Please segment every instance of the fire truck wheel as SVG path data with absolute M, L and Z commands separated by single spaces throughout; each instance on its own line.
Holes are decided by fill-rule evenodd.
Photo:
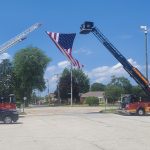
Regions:
M 140 116 L 143 116 L 145 113 L 144 109 L 140 108 L 137 110 L 137 114 Z
M 12 119 L 11 116 L 6 116 L 3 118 L 3 122 L 6 124 L 11 124 L 12 123 Z

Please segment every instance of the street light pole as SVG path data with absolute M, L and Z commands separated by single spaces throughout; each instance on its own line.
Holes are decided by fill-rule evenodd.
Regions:
M 49 87 L 49 79 L 45 79 L 45 80 L 47 84 L 47 94 L 48 102 L 50 102 L 50 98 Z
M 72 63 L 71 65 L 71 107 L 73 104 L 73 90 L 72 77 Z
M 61 104 L 60 91 L 59 82 L 59 78 L 61 74 L 55 74 L 57 78 L 57 88 L 58 100 L 60 103 Z
M 48 97 L 49 95 L 49 79 L 48 81 Z
M 147 44 L 147 32 L 145 32 L 145 48 L 146 54 L 145 52 L 146 62 L 146 76 L 148 80 L 148 57 Z
M 145 39 L 145 57 L 146 71 L 146 77 L 148 80 L 148 58 L 147 45 L 147 39 L 148 31 L 147 26 L 140 26 L 143 31 L 144 31 Z
M 47 85 L 47 91 L 49 97 L 49 81 L 50 80 L 46 79 Z

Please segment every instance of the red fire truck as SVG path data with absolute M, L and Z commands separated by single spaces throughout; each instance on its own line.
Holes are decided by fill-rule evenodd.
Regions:
M 97 27 L 95 27 L 93 22 L 91 22 L 87 21 L 83 23 L 80 28 L 81 29 L 80 32 L 82 34 L 87 34 L 91 32 L 92 32 L 97 39 L 102 43 L 113 56 L 121 63 L 123 67 L 127 72 L 141 87 L 147 95 L 149 98 L 149 100 L 147 101 L 143 99 L 138 99 L 131 95 L 128 96 L 124 98 L 124 102 L 122 102 L 122 109 L 123 109 L 127 112 L 132 113 L 136 113 L 139 115 L 143 115 L 148 112 L 150 112 L 150 85 L 148 80 L 138 69 L 133 66 L 128 61 L 118 50 L 103 34 Z
M 132 95 L 127 95 L 129 96 L 124 96 L 122 99 L 121 104 L 121 108 L 123 112 L 130 114 L 135 114 L 140 115 L 140 116 L 150 112 L 150 101 L 146 99 L 142 99 L 137 97 L 138 96 Z
M 10 94 L 9 96 L 0 96 L 0 121 L 4 122 L 5 124 L 9 124 L 13 122 L 16 122 L 19 118 L 19 114 L 16 109 L 16 106 L 14 94 Z
M 12 109 L 16 109 L 16 102 L 14 94 L 11 94 L 7 96 L 0 96 L 0 109 L 2 110 L 7 109 L 11 110 Z

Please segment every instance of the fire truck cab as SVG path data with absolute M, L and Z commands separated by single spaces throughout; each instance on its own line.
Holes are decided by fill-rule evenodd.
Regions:
M 7 96 L 0 96 L 0 109 L 16 109 L 16 100 L 14 94 L 11 94 Z
M 19 114 L 16 109 L 16 103 L 14 94 L 11 94 L 7 96 L 0 96 L 0 121 L 4 122 L 6 124 L 11 124 L 9 123 L 16 122 L 19 118 Z
M 122 110 L 129 114 L 134 114 L 141 115 L 139 116 L 145 115 L 145 114 L 150 112 L 150 101 L 144 100 L 140 98 L 140 99 L 134 95 L 128 95 L 130 96 L 126 96 L 122 98 L 121 106 Z

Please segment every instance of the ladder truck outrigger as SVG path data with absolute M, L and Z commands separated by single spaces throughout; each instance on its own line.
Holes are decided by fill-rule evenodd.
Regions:
M 16 122 L 18 119 L 18 112 L 16 111 L 16 107 L 15 98 L 14 94 L 9 93 L 11 94 L 7 95 L 0 95 L 0 121 L 4 121 L 3 122 L 8 124 L 14 122 Z M 40 23 L 36 23 L 34 24 L 30 27 L 13 38 L 1 45 L 0 46 L 0 55 L 6 52 L 7 49 L 26 39 L 28 34 L 39 28 L 42 24 Z
M 91 32 L 94 34 L 94 35 L 107 49 L 122 65 L 123 67 L 134 80 L 140 85 L 143 90 L 147 95 L 150 98 L 150 85 L 148 80 L 138 69 L 128 62 L 128 61 L 118 50 L 103 34 L 97 27 L 95 27 L 93 22 L 91 22 L 87 21 L 83 23 L 80 28 L 80 34 L 87 34 Z M 149 98 L 149 101 L 145 101 L 141 99 L 140 100 L 134 95 L 129 95 L 125 97 L 124 98 L 124 104 L 125 104 L 123 109 L 130 114 L 131 114 L 135 113 L 139 115 L 143 115 L 146 113 L 150 112 L 150 100 Z

